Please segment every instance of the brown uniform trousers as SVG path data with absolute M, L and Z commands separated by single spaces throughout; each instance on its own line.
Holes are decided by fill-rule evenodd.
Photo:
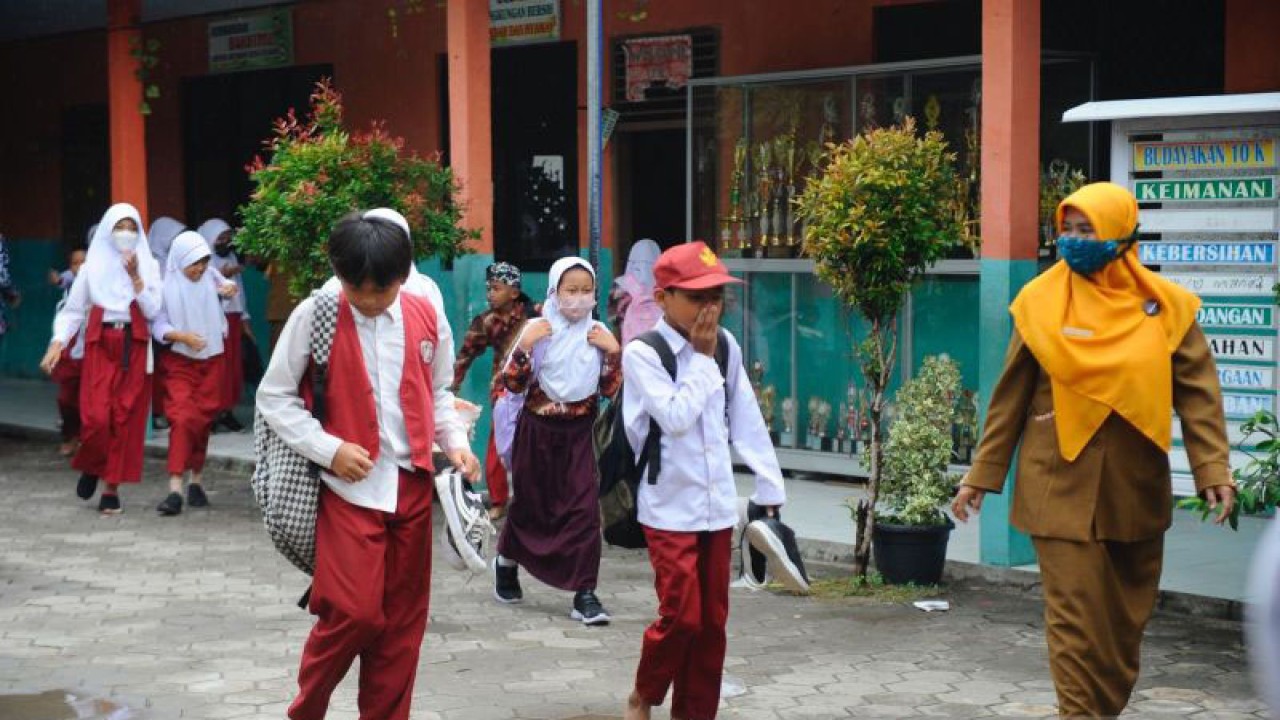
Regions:
M 964 484 L 992 492 L 1002 492 L 1015 448 L 1019 448 L 1010 522 L 1033 539 L 1041 570 L 1050 665 L 1058 696 L 1060 715 L 1067 717 L 1112 717 L 1123 711 L 1138 675 L 1141 637 L 1156 600 L 1162 561 L 1163 535 L 1172 522 L 1172 493 L 1168 454 L 1113 412 L 1073 463 L 1062 458 L 1056 436 L 1051 381 L 1015 329 L 1001 376 L 993 392 L 981 443 Z M 1179 417 L 1197 491 L 1232 483 L 1219 383 L 1212 355 L 1200 326 L 1194 324 L 1172 356 L 1174 408 Z

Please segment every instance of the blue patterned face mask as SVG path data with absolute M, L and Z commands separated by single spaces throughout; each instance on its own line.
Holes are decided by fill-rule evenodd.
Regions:
M 1064 236 L 1060 236 L 1056 242 L 1058 254 L 1074 272 L 1087 277 L 1096 273 L 1127 250 L 1131 243 L 1127 241 L 1101 241 L 1092 239 Z

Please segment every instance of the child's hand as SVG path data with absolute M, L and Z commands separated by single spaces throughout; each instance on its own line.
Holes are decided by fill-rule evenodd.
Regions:
M 184 332 L 179 334 L 176 341 L 188 346 L 197 352 L 202 351 L 208 344 L 200 334 L 189 332 Z
M 139 259 L 135 251 L 126 251 L 122 253 L 122 261 L 123 265 L 131 279 L 136 281 L 138 278 Z
M 475 455 L 467 448 L 459 448 L 445 452 L 451 464 L 460 471 L 469 482 L 478 479 L 480 469 L 479 462 Z
M 553 331 L 549 320 L 541 318 L 529 321 L 528 325 L 521 338 L 520 347 L 526 354 L 530 353 L 534 345 L 540 340 L 551 335 Z
M 50 285 L 57 286 L 61 285 L 61 276 L 59 272 L 54 269 L 50 269 L 48 276 L 48 281 Z
M 52 341 L 40 363 L 40 369 L 47 374 L 51 374 L 59 360 L 63 349 L 62 343 L 58 341 Z
M 689 339 L 695 351 L 714 358 L 718 340 L 719 328 L 718 324 L 722 307 L 717 303 L 705 305 L 700 310 L 690 331 Z
M 364 480 L 370 473 L 374 465 L 367 450 L 362 446 L 345 441 L 338 449 L 333 458 L 330 469 L 333 474 L 347 482 L 354 483 Z
M 613 334 L 599 325 L 594 325 L 588 333 L 587 340 L 589 344 L 599 349 L 606 354 L 616 353 L 620 350 L 620 346 Z
M 225 298 L 230 298 L 236 296 L 238 293 L 238 286 L 234 283 L 227 283 L 219 287 L 217 291 L 218 295 Z

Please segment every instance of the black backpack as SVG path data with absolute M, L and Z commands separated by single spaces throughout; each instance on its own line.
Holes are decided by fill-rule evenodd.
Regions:
M 599 496 L 604 540 L 611 545 L 632 549 L 648 547 L 642 527 L 637 518 L 637 499 L 642 471 L 648 464 L 647 483 L 656 484 L 661 467 L 660 439 L 662 431 L 656 421 L 650 420 L 649 431 L 640 455 L 636 457 L 626 436 L 622 409 L 623 393 L 620 388 L 613 400 L 602 409 L 593 423 L 593 442 L 600 481 Z M 677 376 L 677 361 L 670 347 L 658 331 L 652 330 L 638 336 L 633 340 L 645 343 L 656 351 L 664 368 L 674 381 Z M 727 377 L 728 351 L 727 333 L 721 328 L 714 358 L 723 378 Z

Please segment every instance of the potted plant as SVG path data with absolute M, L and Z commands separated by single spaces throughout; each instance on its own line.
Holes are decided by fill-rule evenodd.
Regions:
M 350 133 L 344 126 L 341 96 L 326 79 L 320 81 L 312 95 L 309 115 L 300 121 L 292 110 L 275 122 L 272 138 L 265 142 L 268 158 L 256 157 L 247 169 L 255 186 L 250 201 L 239 209 L 244 225 L 235 240 L 242 250 L 281 269 L 290 277 L 289 289 L 293 298 L 301 298 L 332 275 L 327 253 L 327 239 L 334 223 L 352 210 L 386 207 L 399 211 L 411 226 L 415 257 L 439 256 L 446 262 L 466 251 L 464 244 L 478 234 L 460 227 L 461 209 L 457 201 L 457 187 L 450 170 L 440 165 L 436 156 L 422 157 L 405 149 L 404 139 L 389 135 L 380 123 L 374 122 L 367 131 Z
M 899 413 L 888 431 L 880 489 L 882 509 L 874 523 L 873 546 L 876 568 L 889 584 L 936 585 L 941 579 L 949 536 L 954 524 L 942 509 L 950 499 L 956 478 L 946 469 L 952 456 L 956 399 L 960 389 L 960 373 L 956 363 L 945 356 L 926 357 L 916 377 L 905 383 L 894 396 Z
M 913 119 L 907 118 L 901 126 L 872 129 L 842 144 L 828 144 L 821 173 L 809 179 L 795 206 L 805 224 L 804 253 L 815 260 L 818 277 L 830 285 L 837 297 L 855 309 L 869 322 L 866 336 L 855 348 L 869 398 L 868 415 L 870 438 L 867 495 L 854 509 L 856 532 L 854 572 L 857 579 L 866 580 L 871 553 L 871 534 L 884 464 L 882 421 L 888 388 L 895 364 L 898 336 L 896 317 L 917 277 L 959 243 L 964 233 L 955 213 L 956 180 L 953 157 L 939 132 L 918 133 Z

